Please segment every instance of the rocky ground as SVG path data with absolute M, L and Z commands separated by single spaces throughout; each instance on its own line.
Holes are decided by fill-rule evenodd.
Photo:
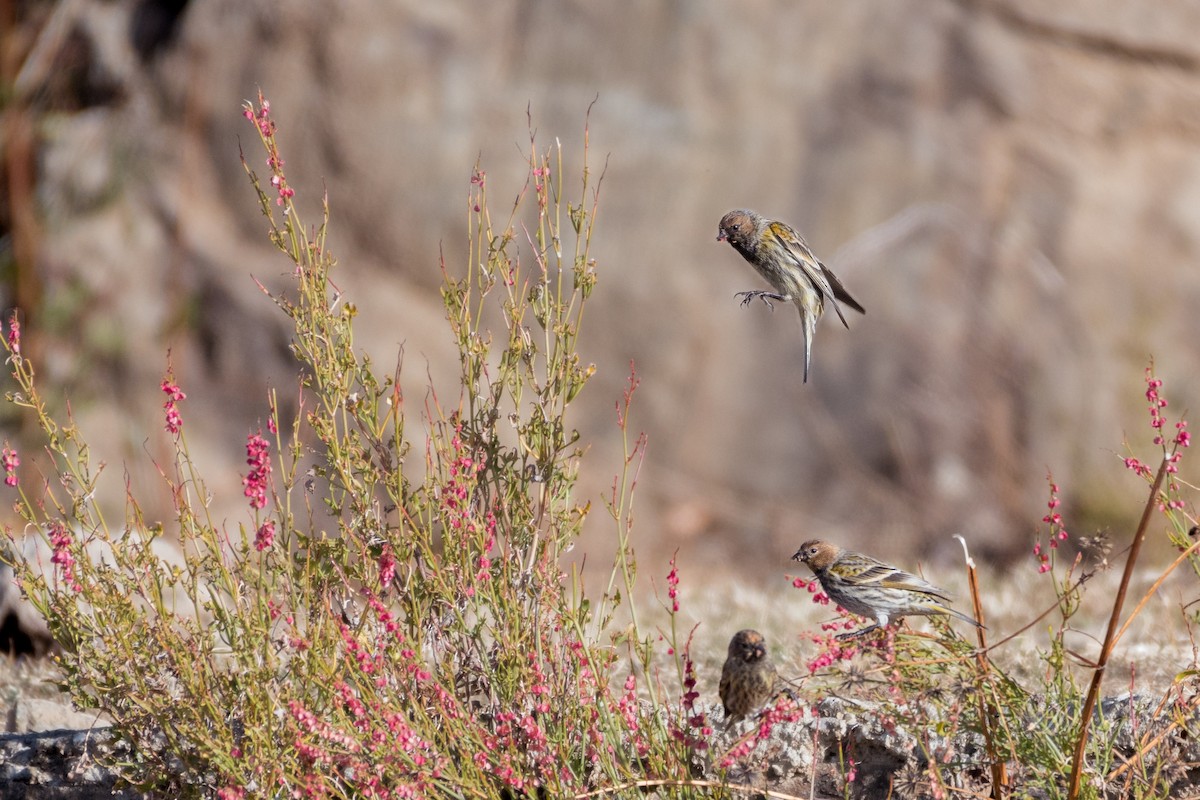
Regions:
M 127 800 L 142 797 L 141 793 L 119 788 L 115 770 L 101 765 L 121 756 L 121 751 L 105 728 L 86 730 L 53 730 L 0 736 L 0 796 L 14 800 L 91 800 L 95 798 L 117 798 Z
M 782 797 L 845 798 L 846 754 L 853 754 L 857 774 L 848 794 L 853 798 L 928 797 L 927 761 L 915 737 L 902 729 L 887 731 L 849 691 L 843 697 L 828 697 L 799 722 L 779 724 L 740 769 L 725 779 Z M 138 797 L 115 788 L 117 775 L 103 765 L 122 755 L 97 714 L 73 710 L 55 687 L 55 674 L 47 659 L 31 656 L 0 661 L 0 697 L 6 698 L 6 735 L 0 737 L 0 798 L 47 798 Z M 1180 575 L 1147 607 L 1118 652 L 1104 684 L 1110 697 L 1102 704 L 1101 717 L 1118 722 L 1115 766 L 1137 750 L 1135 743 L 1163 731 L 1165 740 L 1152 765 L 1169 771 L 1174 797 L 1200 797 L 1200 745 L 1183 729 L 1198 730 L 1197 724 L 1169 727 L 1176 717 L 1156 710 L 1156 699 L 1194 662 L 1189 629 L 1178 606 L 1193 590 L 1194 575 Z M 710 576 L 702 582 L 685 573 L 678 597 L 683 628 L 695 627 L 691 640 L 702 700 L 716 704 L 716 684 L 730 631 L 753 626 L 764 632 L 782 677 L 800 684 L 815 650 L 804 634 L 830 615 L 829 609 L 811 604 L 806 593 L 792 589 L 781 572 L 782 591 L 738 582 L 733 575 Z M 1048 586 L 1031 570 L 1005 577 L 985 571 L 990 630 L 998 640 L 1026 625 L 1031 614 L 1054 602 Z M 15 632 L 4 645 L 43 653 L 51 647 L 48 633 L 32 609 L 22 604 L 4 569 L 0 571 L 0 628 Z M 1045 682 L 1044 631 L 1033 630 L 992 653 L 997 664 L 1025 687 L 1039 687 Z M 1075 619 L 1072 647 L 1089 653 L 1088 630 L 1102 631 L 1117 575 L 1111 570 L 1096 576 Z M 955 773 L 961 789 L 986 793 L 989 777 L 980 740 L 965 736 L 948 742 L 962 768 Z M 705 758 L 697 758 L 696 777 L 701 780 L 717 779 L 711 760 L 755 728 L 748 722 L 726 729 L 719 705 L 708 712 L 716 734 Z M 665 610 L 644 597 L 645 624 L 660 630 L 671 627 Z M 947 574 L 947 583 L 961 596 L 956 574 Z M 1142 588 L 1155 578 L 1149 571 L 1135 582 Z M 1045 715 L 1030 714 L 1030 724 L 1045 724 Z M 1118 784 L 1106 796 L 1124 797 Z M 1019 780 L 1020 766 L 1012 764 L 1009 772 Z
M 770 737 L 746 763 L 751 766 L 729 772 L 727 782 L 756 789 L 745 796 L 834 800 L 838 798 L 921 798 L 935 796 L 927 778 L 927 762 L 914 737 L 902 729 L 887 731 L 853 703 L 830 697 L 817 706 L 814 717 L 775 726 Z M 141 798 L 143 794 L 119 787 L 115 771 L 103 765 L 129 754 L 104 727 L 78 730 L 46 730 L 0 736 L 0 796 L 14 800 L 86 800 L 93 798 Z M 1171 798 L 1200 798 L 1200 743 L 1176 729 L 1169 745 L 1170 763 L 1158 764 L 1171 775 Z M 1126 757 L 1133 752 L 1135 739 L 1163 726 L 1149 715 L 1154 704 L 1143 698 L 1115 697 L 1105 701 L 1101 713 L 1120 720 L 1121 730 L 1116 739 L 1119 753 Z M 964 736 L 951 743 L 963 768 L 957 772 L 953 788 L 987 795 L 988 775 L 980 739 Z M 709 712 L 719 732 L 712 746 L 716 752 L 753 728 L 747 721 L 724 731 L 719 707 Z M 1105 797 L 1127 797 L 1128 785 L 1117 782 L 1105 788 Z M 846 754 L 854 753 L 856 774 L 853 783 L 846 784 Z M 698 780 L 714 780 L 717 776 L 711 766 L 699 763 Z M 46 706 L 41 723 L 70 718 L 53 716 Z M 1049 796 L 1035 791 L 1016 795 L 1027 797 Z M 61 714 L 74 713 L 63 707 Z

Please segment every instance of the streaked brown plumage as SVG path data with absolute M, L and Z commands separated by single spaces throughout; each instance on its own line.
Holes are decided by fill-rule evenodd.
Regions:
M 981 626 L 976 620 L 949 607 L 950 597 L 945 591 L 916 576 L 863 554 L 845 550 L 829 542 L 814 539 L 803 543 L 792 558 L 806 564 L 812 571 L 831 600 L 849 612 L 877 621 L 872 625 L 838 638 L 846 638 L 860 636 L 877 628 L 886 627 L 890 621 L 909 615 L 931 616 L 950 615 L 976 626 Z
M 764 637 L 758 631 L 747 629 L 736 633 L 730 642 L 719 685 L 719 695 L 723 704 L 727 723 L 736 722 L 757 711 L 774 696 L 777 682 L 777 671 L 768 654 Z
M 847 329 L 848 325 L 839 303 L 843 303 L 861 313 L 866 311 L 849 293 L 829 268 L 816 258 L 801 235 L 792 227 L 782 222 L 767 219 L 749 209 L 739 209 L 726 213 L 719 223 L 718 241 L 726 241 L 756 269 L 774 291 L 756 290 L 736 293 L 745 305 L 757 297 L 770 306 L 770 300 L 794 303 L 799 310 L 805 351 L 804 379 L 807 383 L 816 323 L 823 314 L 826 302 L 830 303 Z

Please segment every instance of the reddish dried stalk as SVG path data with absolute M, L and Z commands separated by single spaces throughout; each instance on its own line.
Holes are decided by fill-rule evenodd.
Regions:
M 1070 778 L 1068 798 L 1074 800 L 1079 797 L 1086 745 L 1088 740 L 1090 719 L 1096 705 L 1106 666 L 1115 644 L 1115 639 L 1127 590 L 1140 549 L 1145 537 L 1151 516 L 1158 501 L 1159 493 L 1170 461 L 1165 455 L 1154 480 L 1137 530 L 1130 548 L 1122 578 L 1118 589 L 1109 623 L 1083 709 Z

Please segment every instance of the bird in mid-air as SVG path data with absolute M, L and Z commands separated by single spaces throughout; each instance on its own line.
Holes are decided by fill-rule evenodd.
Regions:
M 875 624 L 838 637 L 853 638 L 888 625 L 889 621 L 912 615 L 927 616 L 950 615 L 981 628 L 979 621 L 949 607 L 950 597 L 945 591 L 914 575 L 860 553 L 845 550 L 835 544 L 815 539 L 804 542 L 792 557 L 810 568 L 831 600 L 846 610 L 863 617 L 876 620 Z
M 737 722 L 756 711 L 774 697 L 777 680 L 777 671 L 767 652 L 765 640 L 761 633 L 754 630 L 746 629 L 737 632 L 730 641 L 719 684 L 719 693 L 728 723 Z
M 755 290 L 736 293 L 744 306 L 757 297 L 773 309 L 770 301 L 793 302 L 799 310 L 805 349 L 804 379 L 807 383 L 810 368 L 812 344 L 817 321 L 823 314 L 826 302 L 831 303 L 844 325 L 849 328 L 839 302 L 865 315 L 865 310 L 848 292 L 831 270 L 816 258 L 800 234 L 786 223 L 768 219 L 751 210 L 740 209 L 727 212 L 719 223 L 718 241 L 728 241 L 772 287 L 773 291 Z

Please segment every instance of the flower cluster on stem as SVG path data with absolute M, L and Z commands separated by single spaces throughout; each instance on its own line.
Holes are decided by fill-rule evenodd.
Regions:
M 253 509 L 263 509 L 267 503 L 267 493 L 271 471 L 271 466 L 269 452 L 269 443 L 261 436 L 261 428 L 256 434 L 252 434 L 247 437 L 246 451 L 247 455 L 246 462 L 250 467 L 249 473 L 243 478 L 244 496 L 250 499 L 250 504 Z
M 163 380 L 160 387 L 167 398 L 163 405 L 165 417 L 165 429 L 170 433 L 176 436 L 180 433 L 182 426 L 182 419 L 176 404 L 187 398 L 185 394 L 174 380 L 174 376 L 169 372 Z
M 0 465 L 2 465 L 5 473 L 4 484 L 14 487 L 18 485 L 18 478 L 15 471 L 21 462 L 17 450 L 11 447 L 6 440 L 2 453 L 0 453 Z

